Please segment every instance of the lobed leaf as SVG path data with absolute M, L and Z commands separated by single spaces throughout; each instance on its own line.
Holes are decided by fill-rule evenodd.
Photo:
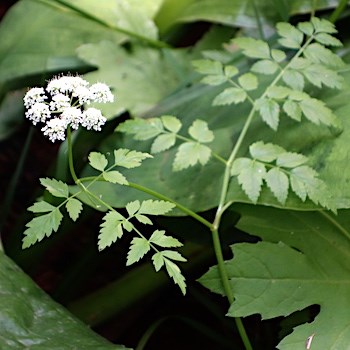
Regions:
M 179 261 L 181 262 L 185 262 L 188 260 L 185 258 L 179 253 L 175 251 L 169 250 L 164 250 L 163 252 L 162 250 L 162 255 L 167 258 L 171 260 Z
M 132 239 L 129 251 L 128 252 L 126 265 L 129 266 L 134 263 L 139 261 L 142 258 L 148 253 L 150 249 L 150 245 L 147 239 L 142 237 L 136 237 Z
M 287 57 L 285 52 L 281 50 L 277 49 L 272 49 L 271 52 L 271 56 L 275 62 L 279 63 L 285 60 Z
M 108 163 L 107 158 L 102 154 L 98 152 L 90 152 L 88 158 L 90 166 L 100 171 L 104 171 Z
M 98 248 L 100 251 L 111 245 L 113 243 L 119 238 L 121 238 L 123 234 L 122 223 L 125 219 L 123 216 L 116 211 L 109 211 L 103 218 L 103 222 L 101 225 L 100 233 L 98 237 Z
M 183 244 L 175 238 L 170 236 L 166 236 L 164 230 L 155 230 L 149 240 L 149 242 L 157 245 L 164 248 L 181 247 Z
M 304 34 L 299 29 L 288 23 L 280 22 L 282 23 L 277 23 L 276 28 L 278 33 L 282 38 L 278 40 L 281 45 L 288 48 L 296 49 L 300 48 L 304 38 Z
M 152 256 L 152 261 L 155 269 L 157 273 L 160 269 L 161 269 L 164 264 L 165 260 L 164 262 L 163 252 L 161 251 L 156 253 Z
M 226 82 L 227 82 L 227 77 L 226 77 L 223 75 L 209 75 L 201 79 L 201 83 L 209 85 L 214 86 L 220 85 Z
M 299 22 L 297 26 L 298 29 L 308 36 L 311 36 L 314 32 L 314 27 L 312 23 L 308 22 Z
M 342 59 L 337 55 L 327 48 L 326 48 L 318 43 L 312 43 L 306 47 L 303 53 L 306 58 L 315 63 L 322 63 L 331 67 L 338 68 L 343 67 L 344 63 Z
M 293 91 L 287 87 L 275 85 L 273 86 L 268 87 L 267 92 L 267 96 L 274 99 L 284 99 Z
M 279 154 L 276 161 L 277 166 L 288 168 L 294 168 L 299 166 L 302 165 L 308 161 L 308 158 L 302 154 L 290 152 L 286 152 Z
M 302 72 L 309 82 L 316 86 L 320 88 L 324 85 L 333 88 L 340 89 L 342 88 L 344 79 L 336 72 L 322 65 L 316 64 L 306 67 Z
M 322 32 L 330 34 L 337 33 L 337 31 L 334 24 L 324 19 L 313 17 L 311 18 L 311 23 L 312 23 L 315 29 L 316 33 Z
M 121 166 L 129 169 L 132 168 L 138 167 L 141 165 L 142 161 L 148 158 L 152 158 L 152 155 L 148 154 L 149 153 L 140 152 L 133 150 L 126 149 L 120 148 L 122 149 L 114 150 L 114 165 L 119 166 Z
M 76 221 L 78 218 L 83 208 L 82 202 L 81 202 L 75 198 L 69 198 L 66 204 L 66 208 L 70 217 L 73 221 Z
M 224 68 L 224 73 L 227 78 L 231 78 L 235 76 L 239 73 L 239 71 L 237 67 L 232 65 L 226 65 Z
M 167 258 L 163 257 L 166 268 L 167 273 L 180 288 L 183 294 L 185 295 L 186 293 L 186 286 L 185 279 L 177 265 Z
M 168 115 L 163 115 L 162 117 L 161 115 L 161 120 L 165 129 L 169 130 L 171 132 L 176 134 L 181 128 L 182 126 L 182 124 L 180 120 L 174 116 Z
M 225 105 L 229 105 L 233 103 L 236 104 L 246 101 L 247 95 L 246 91 L 240 88 L 230 87 L 232 88 L 227 88 L 224 90 L 218 95 L 217 95 L 213 101 L 213 105 L 216 106 Z
M 51 232 L 57 232 L 62 220 L 63 216 L 58 208 L 56 208 L 49 213 L 36 217 L 26 224 L 27 229 L 24 232 L 24 237 L 22 241 L 22 248 L 24 249 L 29 247 L 37 242 L 40 242 L 45 236 L 48 237 L 53 233 Z
M 233 43 L 237 45 L 239 48 L 243 50 L 243 54 L 249 57 L 254 58 L 266 59 L 270 59 L 270 49 L 267 43 L 261 40 L 253 39 L 254 38 L 240 37 L 242 38 L 237 38 L 233 39 Z
M 69 192 L 68 185 L 63 182 L 59 180 L 46 178 L 42 178 L 41 177 L 40 182 L 46 189 L 46 190 L 50 192 L 53 196 L 61 198 L 66 198 L 69 196 Z
M 137 219 L 140 223 L 148 225 L 153 225 L 152 221 L 146 216 L 141 214 L 137 214 L 133 217 L 135 217 L 135 219 Z
M 209 130 L 207 122 L 200 120 L 196 119 L 192 124 L 188 130 L 189 133 L 192 138 L 201 143 L 209 143 L 213 141 L 214 140 L 214 136 L 213 131 Z
M 173 165 L 173 171 L 179 171 L 195 165 L 199 163 L 204 166 L 209 161 L 211 154 L 211 149 L 208 147 L 199 143 L 193 142 L 185 142 L 179 146 L 178 151 L 177 151 Z

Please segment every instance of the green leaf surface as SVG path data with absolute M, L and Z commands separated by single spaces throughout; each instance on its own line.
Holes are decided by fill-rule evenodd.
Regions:
M 161 120 L 165 129 L 169 130 L 171 132 L 176 134 L 181 129 L 182 125 L 181 121 L 176 117 L 175 116 L 167 115 L 163 115 L 162 117 L 161 115 Z
M 231 88 L 227 88 L 217 95 L 213 101 L 213 106 L 228 105 L 233 104 L 231 103 L 237 104 L 245 101 L 247 97 L 247 95 L 246 91 L 240 88 L 232 87 Z
M 90 166 L 91 166 L 96 169 L 102 171 L 105 169 L 108 163 L 107 158 L 102 154 L 98 152 L 90 152 L 88 158 Z
M 315 39 L 320 43 L 327 46 L 332 46 L 339 47 L 343 46 L 342 42 L 338 39 L 326 33 L 320 33 L 315 35 Z
M 329 69 L 322 65 L 317 64 L 313 64 L 305 68 L 302 72 L 309 82 L 314 85 L 320 88 L 322 87 L 322 85 L 332 88 L 341 89 L 343 84 L 343 77 L 333 70 Z
M 281 45 L 288 48 L 296 49 L 300 48 L 304 38 L 304 35 L 299 29 L 288 23 L 278 23 L 276 26 L 278 34 L 282 37 L 282 38 L 278 40 Z
M 126 209 L 130 218 L 132 216 L 135 214 L 139 211 L 141 205 L 139 200 L 135 200 L 137 201 L 130 202 L 126 205 Z
M 175 251 L 169 250 L 165 250 L 161 252 L 163 256 L 171 260 L 179 261 L 181 262 L 185 262 L 188 260 L 185 258 L 179 253 Z
M 264 98 L 260 98 L 260 99 L 256 101 L 256 105 L 262 118 L 262 120 L 274 130 L 277 130 L 279 122 L 279 118 L 280 108 L 277 102 L 272 99 Z
M 139 152 L 135 150 L 132 150 L 121 148 L 118 149 L 113 151 L 114 155 L 114 164 L 117 166 L 121 166 L 128 169 L 138 167 L 141 165 L 142 161 L 148 158 L 153 158 L 150 154 L 142 152 Z
M 281 169 L 277 168 L 271 168 L 266 174 L 264 180 L 265 180 L 267 185 L 270 189 L 274 195 L 281 204 L 285 204 L 288 194 L 289 185 L 289 181 L 288 177 Z
M 159 200 L 145 200 L 147 201 L 142 201 L 138 212 L 139 214 L 154 215 L 163 215 L 169 212 L 174 208 L 175 208 L 175 204 L 170 202 Z
M 276 163 L 278 167 L 279 166 L 289 168 L 293 168 L 301 165 L 307 162 L 308 158 L 301 154 L 290 152 L 285 152 L 278 155 Z
M 110 343 L 89 328 L 60 305 L 54 301 L 27 276 L 11 259 L 0 252 L 0 313 L 1 325 L 0 348 L 5 350 L 15 350 L 29 348 L 32 350 L 58 350 L 62 349 L 69 350 L 81 349 L 88 350 L 127 350 L 124 346 L 114 344 Z
M 290 100 L 286 100 L 283 104 L 283 111 L 291 118 L 299 122 L 301 121 L 302 111 L 298 103 L 294 101 Z
M 66 204 L 66 208 L 70 217 L 73 221 L 76 221 L 78 218 L 83 208 L 82 202 L 74 198 L 69 198 Z
M 248 91 L 255 90 L 258 86 L 258 81 L 257 76 L 251 73 L 245 73 L 238 78 L 238 81 L 240 85 L 244 90 Z
M 167 258 L 163 257 L 167 273 L 173 279 L 174 283 L 178 285 L 185 296 L 186 293 L 186 284 L 185 279 L 181 272 L 181 271 L 177 265 L 173 262 Z
M 163 126 L 161 120 L 156 118 L 147 119 L 147 120 L 136 118 L 137 119 L 128 120 L 118 125 L 116 130 L 133 136 L 135 140 L 147 140 L 153 138 L 157 136 L 163 132 Z
M 113 171 L 103 172 L 103 177 L 106 181 L 117 184 L 124 185 L 128 185 L 128 182 L 125 176 L 118 171 L 114 170 L 111 170 Z
M 51 211 L 55 210 L 56 207 L 47 202 L 43 201 L 38 201 L 28 208 L 29 211 L 36 213 L 51 212 Z
M 169 134 L 164 134 L 157 136 L 152 144 L 151 149 L 151 153 L 154 154 L 162 152 L 170 148 L 175 145 L 176 141 L 176 136 L 175 134 L 167 133 Z
M 138 262 L 142 257 L 143 259 L 144 255 L 148 253 L 150 249 L 150 245 L 147 239 L 138 237 L 134 237 L 131 242 L 130 248 L 128 252 L 126 265 L 129 266 L 136 262 Z
M 155 230 L 149 240 L 149 242 L 157 245 L 164 248 L 181 247 L 183 244 L 175 238 L 170 236 L 166 235 L 164 230 Z
M 41 178 L 40 181 L 41 185 L 45 187 L 47 191 L 49 191 L 53 196 L 61 198 L 67 198 L 69 195 L 68 185 L 61 181 L 54 179 L 45 178 Z
M 209 130 L 207 122 L 206 122 L 202 120 L 195 120 L 192 124 L 188 130 L 190 136 L 197 141 L 201 143 L 209 143 L 213 141 L 214 140 L 214 136 L 213 131 Z
M 123 233 L 122 225 L 121 225 L 125 218 L 122 215 L 115 211 L 109 211 L 103 218 L 103 222 L 101 225 L 100 233 L 98 237 L 98 246 L 99 250 L 102 250 L 109 246 L 113 243 L 115 243 L 117 239 L 122 237 Z
M 277 63 L 273 61 L 265 59 L 266 60 L 260 60 L 253 64 L 251 71 L 262 74 L 270 75 L 275 73 L 279 67 Z
M 253 144 L 249 147 L 249 151 L 252 157 L 260 161 L 265 162 L 271 162 L 277 159 L 281 154 L 285 153 L 285 150 L 281 147 L 277 145 L 270 143 L 265 143 L 261 141 L 258 141 Z
M 239 47 L 243 52 L 243 54 L 247 56 L 252 58 L 265 59 L 270 59 L 270 50 L 269 46 L 266 42 L 252 38 L 246 37 L 240 37 L 242 38 L 237 38 L 233 39 L 233 43 Z
M 217 61 L 206 59 L 199 59 L 201 60 L 196 60 L 192 61 L 192 64 L 195 70 L 199 73 L 205 75 L 219 75 L 217 76 L 223 75 L 223 64 Z
M 282 77 L 283 81 L 290 87 L 293 89 L 302 91 L 304 87 L 304 78 L 302 74 L 296 70 L 290 69 L 289 69 L 285 71 Z
M 313 321 L 298 326 L 278 344 L 277 349 L 285 350 L 305 349 L 306 340 L 314 333 L 311 349 L 346 349 L 350 341 L 350 334 L 344 330 L 350 325 L 349 302 L 349 267 L 350 234 L 347 229 L 350 224 L 348 211 L 340 211 L 337 217 L 325 212 L 300 212 L 252 206 L 242 206 L 237 208 L 241 215 L 237 228 L 260 237 L 264 240 L 256 244 L 236 244 L 232 246 L 234 258 L 226 262 L 231 286 L 236 298 L 229 311 L 229 316 L 242 317 L 258 313 L 265 319 L 287 315 L 315 304 L 320 305 L 320 312 Z M 219 281 L 217 268 L 213 268 L 201 278 L 201 282 L 213 291 L 223 294 L 222 286 Z
M 309 45 L 308 45 L 304 51 L 304 56 L 311 61 L 315 63 L 322 63 L 328 66 L 336 68 L 340 68 L 344 66 L 344 63 L 341 58 L 330 50 L 326 48 L 318 43 L 313 43 Z
M 204 166 L 209 160 L 211 155 L 211 149 L 208 147 L 199 143 L 193 142 L 185 142 L 179 146 L 178 150 L 176 154 L 173 166 L 174 171 L 179 171 L 195 165 L 199 163 Z
M 24 231 L 24 235 L 23 239 L 22 248 L 27 248 L 36 243 L 41 241 L 45 236 L 48 237 L 53 233 L 51 232 L 57 232 L 63 217 L 59 209 L 55 208 L 54 210 L 48 213 L 34 218 L 26 224 L 26 230 Z

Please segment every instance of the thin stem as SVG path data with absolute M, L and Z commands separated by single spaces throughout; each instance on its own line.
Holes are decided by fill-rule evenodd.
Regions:
M 343 11 L 346 7 L 348 2 L 348 0 L 340 0 L 338 5 L 332 13 L 329 19 L 330 22 L 335 23 L 338 19 Z
M 77 176 L 74 168 L 73 155 L 73 150 L 71 138 L 71 130 L 70 126 L 68 126 L 67 131 L 68 150 L 68 159 L 70 172 L 73 179 L 75 183 L 79 185 L 80 182 Z

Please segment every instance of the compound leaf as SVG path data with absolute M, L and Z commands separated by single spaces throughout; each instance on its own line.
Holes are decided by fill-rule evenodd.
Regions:
M 103 171 L 106 167 L 108 163 L 107 158 L 102 154 L 98 152 L 90 152 L 88 158 L 90 166 L 100 171 Z
M 191 137 L 197 141 L 201 143 L 208 143 L 213 141 L 214 140 L 214 136 L 213 131 L 209 130 L 207 122 L 198 119 L 193 122 L 188 131 Z
M 66 198 L 69 196 L 69 192 L 68 185 L 61 181 L 54 179 L 44 178 L 40 178 L 40 182 L 46 189 L 48 191 L 55 197 Z
M 63 217 L 59 209 L 55 208 L 54 210 L 48 213 L 34 218 L 29 222 L 26 225 L 27 228 L 24 233 L 22 248 L 27 248 L 36 243 L 41 241 L 45 236 L 48 237 L 54 232 L 52 231 L 57 232 Z
M 163 230 L 155 230 L 149 240 L 149 242 L 157 245 L 164 248 L 181 247 L 183 244 L 175 238 L 170 236 L 165 235 L 165 231 Z
M 217 95 L 213 101 L 213 105 L 215 106 L 226 105 L 233 104 L 231 103 L 237 104 L 245 101 L 247 97 L 247 95 L 246 91 L 240 88 L 230 87 L 232 88 L 227 88 L 224 90 L 218 95 Z
M 173 166 L 174 171 L 179 171 L 195 165 L 199 163 L 204 166 L 209 160 L 211 155 L 211 149 L 206 146 L 196 142 L 185 142 L 179 146 L 178 150 L 176 154 Z
M 100 251 L 111 245 L 112 243 L 116 242 L 117 239 L 122 237 L 123 233 L 122 226 L 122 222 L 126 219 L 122 215 L 115 211 L 109 211 L 103 218 L 104 222 L 101 225 L 100 233 L 98 237 L 98 248 Z
M 295 327 L 293 331 L 278 344 L 277 349 L 285 350 L 305 349 L 306 340 L 314 333 L 311 349 L 346 349 L 350 343 L 350 333 L 345 331 L 350 324 L 349 276 L 350 252 L 349 211 L 339 212 L 337 216 L 317 211 L 309 212 L 282 210 L 260 206 L 239 206 L 238 211 L 241 215 L 237 228 L 255 236 L 261 237 L 263 241 L 256 244 L 241 243 L 232 246 L 234 258 L 226 262 L 232 289 L 235 294 L 235 300 L 227 313 L 233 317 L 243 317 L 258 313 L 265 319 L 289 315 L 294 312 L 316 304 L 320 305 L 320 312 L 313 321 Z M 200 282 L 213 291 L 224 295 L 217 266 L 201 277 Z
M 136 237 L 132 239 L 129 251 L 128 252 L 126 265 L 129 266 L 134 263 L 139 261 L 140 259 L 144 257 L 144 255 L 148 253 L 150 249 L 150 245 L 147 239 L 142 237 Z
M 141 165 L 142 161 L 148 158 L 152 158 L 152 155 L 148 154 L 149 153 L 140 152 L 133 150 L 126 149 L 120 148 L 122 149 L 114 150 L 115 166 L 121 166 L 129 169 L 132 168 L 138 167 Z
M 172 203 L 167 201 L 157 200 L 147 200 L 142 202 L 139 211 L 138 209 L 138 214 L 155 215 L 163 215 L 175 208 L 175 204 Z
M 76 221 L 78 218 L 83 208 L 82 202 L 81 202 L 75 198 L 69 198 L 66 204 L 66 208 L 70 217 L 73 221 Z

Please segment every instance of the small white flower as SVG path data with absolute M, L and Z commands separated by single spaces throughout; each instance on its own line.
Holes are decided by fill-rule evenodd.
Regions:
M 91 99 L 95 102 L 100 102 L 104 103 L 109 102 L 113 102 L 114 100 L 114 96 L 111 91 L 109 87 L 106 84 L 102 83 L 96 83 L 92 85 L 91 84 L 90 90 L 89 88 L 91 95 Z
M 66 126 L 65 121 L 59 118 L 56 118 L 49 120 L 46 124 L 41 130 L 45 136 L 48 136 L 51 141 L 54 142 L 57 140 L 59 140 L 63 141 L 65 138 L 65 134 Z
M 77 97 L 79 101 L 79 104 L 82 105 L 85 103 L 89 104 L 91 100 L 92 95 L 88 87 L 84 86 L 79 86 L 75 88 L 72 94 L 73 97 Z
M 44 103 L 38 102 L 33 105 L 25 114 L 26 118 L 27 118 L 32 121 L 33 125 L 35 125 L 39 122 L 44 122 L 51 117 L 51 113 L 48 105 Z
M 56 95 L 55 94 L 52 98 L 52 100 L 50 103 L 50 110 L 55 111 L 60 111 L 68 107 L 70 107 L 70 101 L 69 97 L 64 94 L 60 93 Z
M 33 106 L 34 104 L 44 102 L 45 98 L 46 100 L 47 98 L 45 95 L 45 90 L 42 88 L 32 88 L 26 93 L 23 99 L 24 101 L 24 106 L 27 108 L 29 108 Z
M 81 125 L 89 130 L 92 129 L 99 131 L 101 130 L 101 126 L 105 124 L 107 120 L 102 114 L 101 111 L 95 108 L 88 108 L 87 110 L 82 113 L 81 124 Z
M 73 91 L 79 87 L 86 87 L 90 84 L 88 82 L 80 77 L 76 76 L 77 77 L 69 76 L 64 76 L 56 78 L 55 78 L 51 80 L 48 84 L 47 89 L 52 95 L 55 95 L 59 93 L 72 93 Z
M 78 127 L 81 121 L 82 117 L 82 113 L 80 109 L 75 107 L 67 107 L 69 108 L 65 108 L 61 115 L 61 119 L 65 122 L 67 128 L 68 124 L 69 125 L 74 129 L 78 129 Z

